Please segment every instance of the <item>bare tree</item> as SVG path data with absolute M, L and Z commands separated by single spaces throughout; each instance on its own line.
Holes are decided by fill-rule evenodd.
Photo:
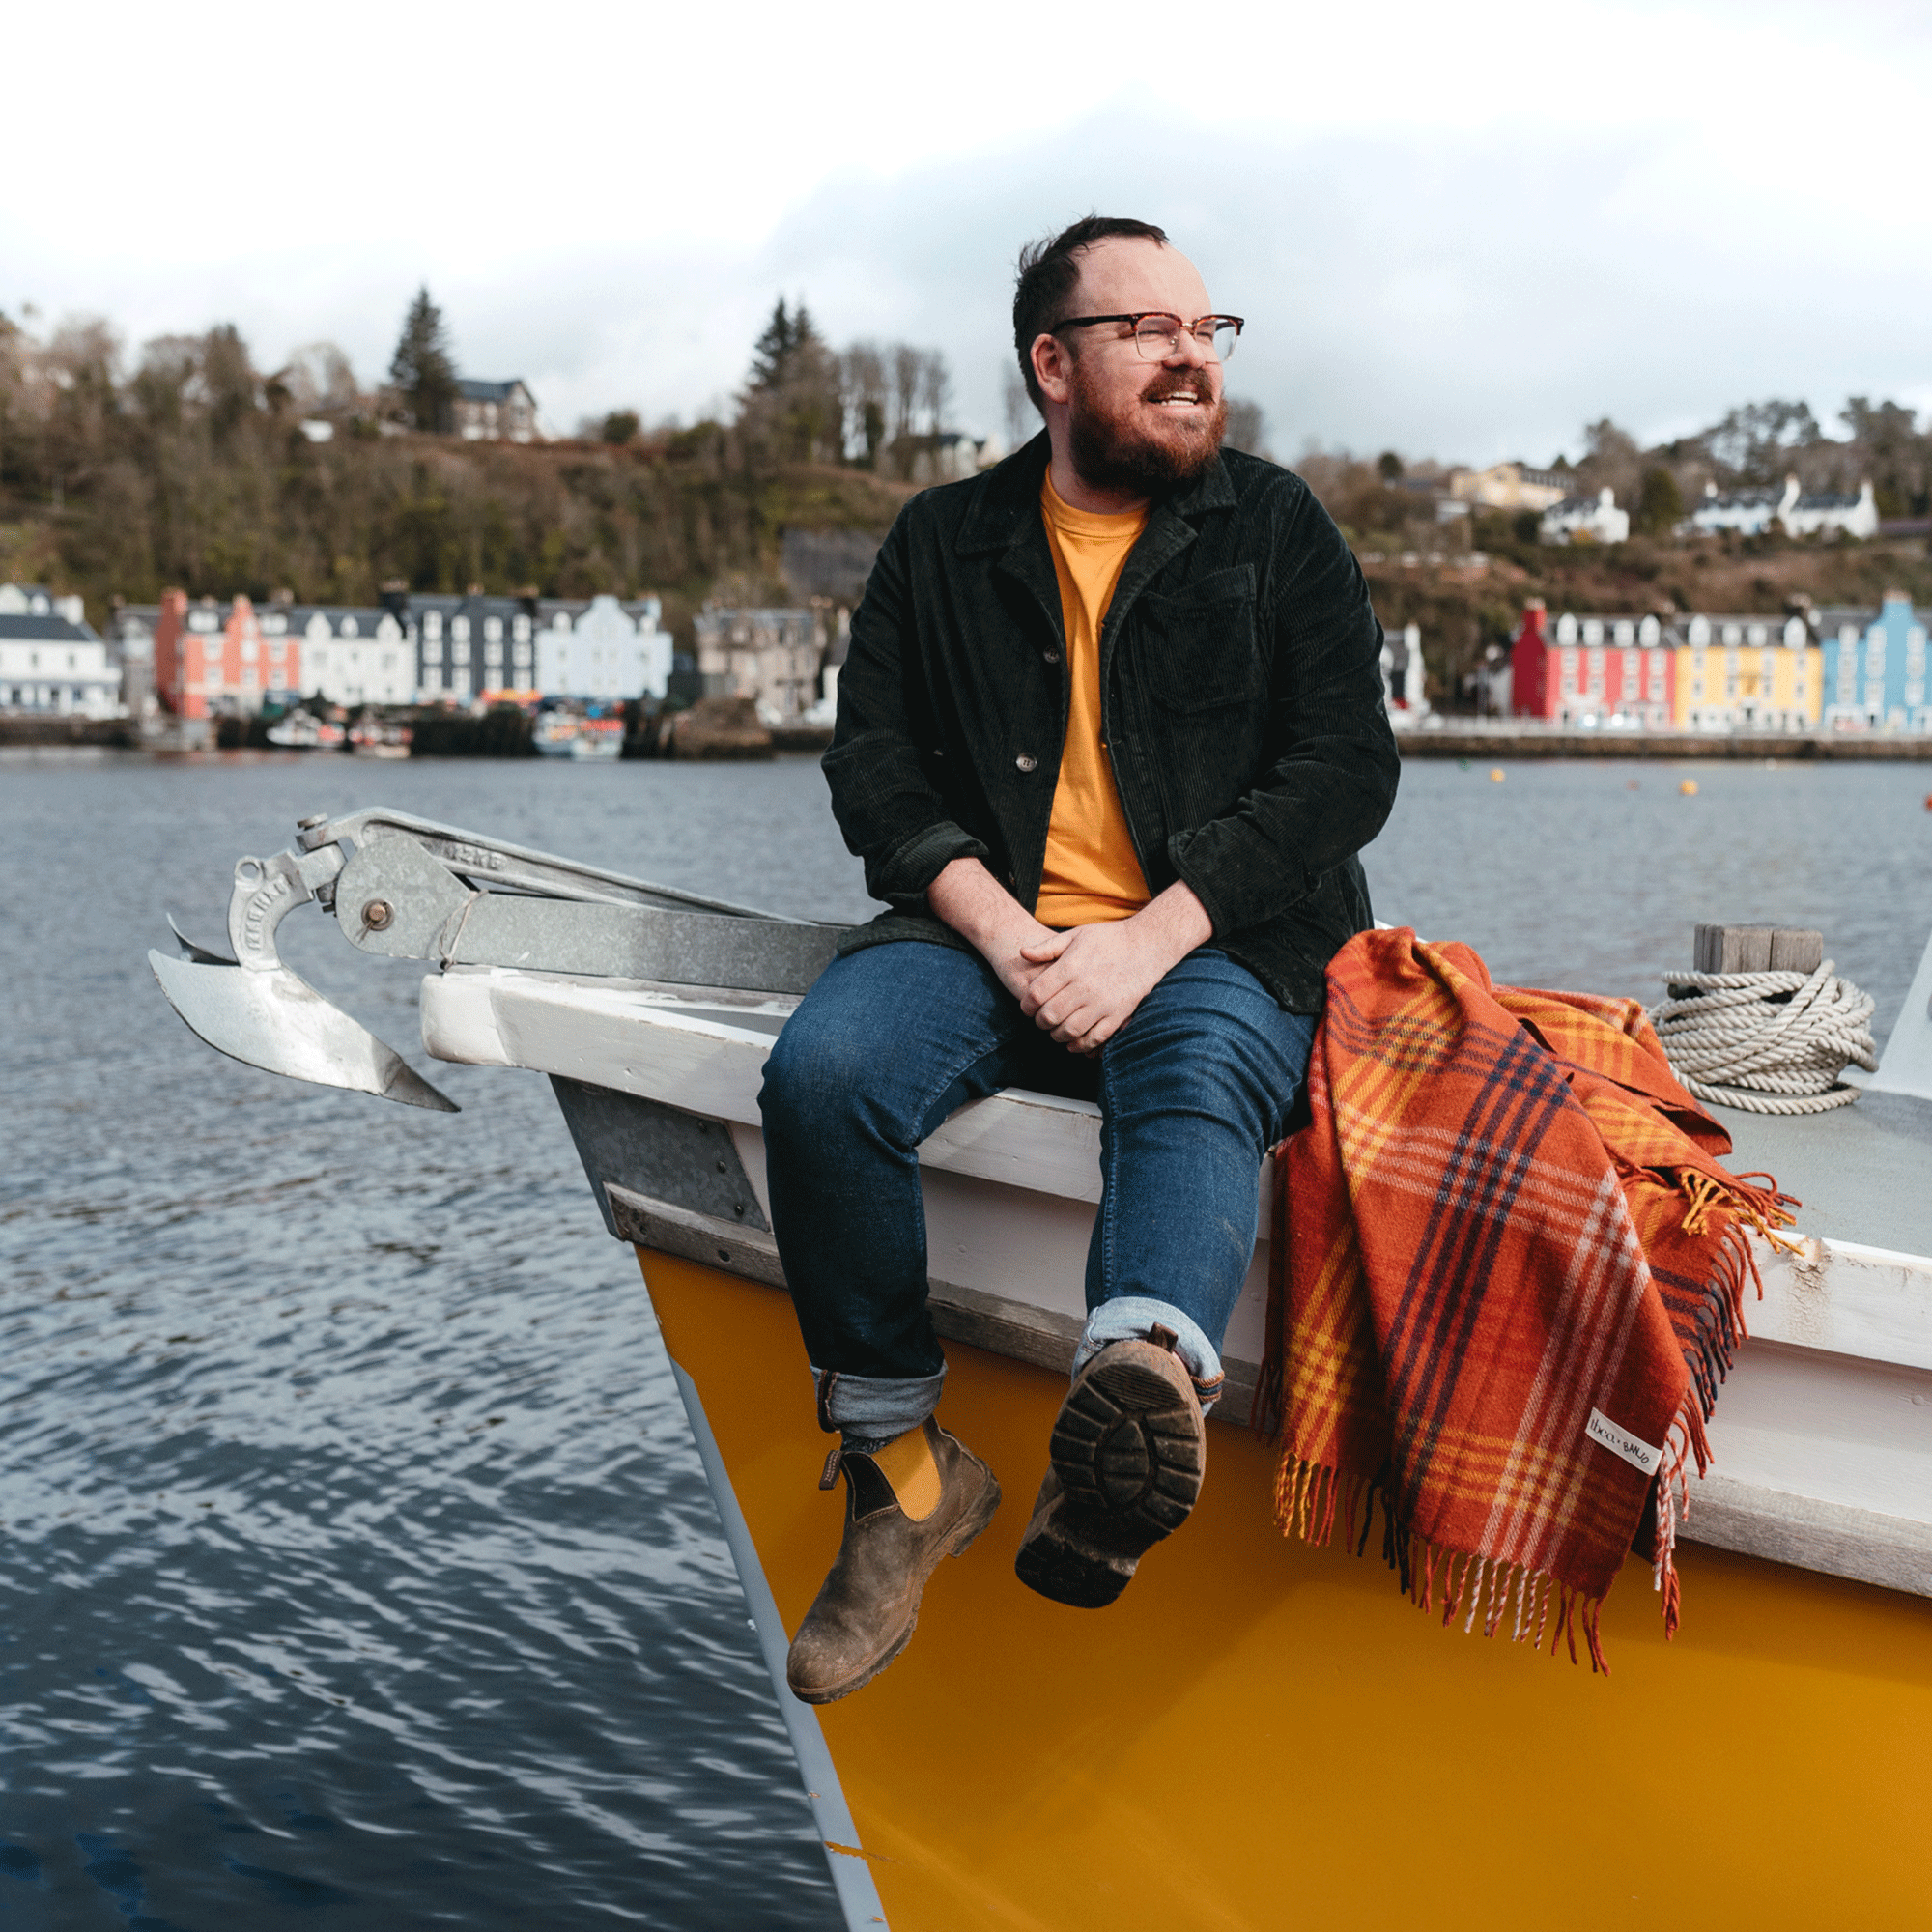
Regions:
M 1009 449 L 1016 449 L 1035 433 L 1038 419 L 1019 370 L 1009 361 L 1005 364 L 1003 389 L 1003 411 Z
M 890 439 L 896 443 L 912 435 L 923 363 L 923 352 L 909 343 L 893 344 L 888 354 L 892 391 L 891 397 Z
M 918 401 L 925 425 L 925 435 L 936 438 L 943 434 L 952 393 L 952 381 L 949 367 L 942 352 L 933 349 L 923 352 L 918 383 Z
M 847 347 L 840 359 L 840 378 L 846 452 L 872 468 L 887 438 L 889 384 L 885 354 L 874 341 L 858 341 Z
M 1265 417 L 1261 406 L 1250 400 L 1229 397 L 1227 401 L 1227 422 L 1223 440 L 1226 446 L 1254 455 L 1264 455 Z
M 334 343 L 326 340 L 306 344 L 291 352 L 287 366 L 273 378 L 284 386 L 294 409 L 307 416 L 346 415 L 355 410 L 359 394 L 349 356 Z

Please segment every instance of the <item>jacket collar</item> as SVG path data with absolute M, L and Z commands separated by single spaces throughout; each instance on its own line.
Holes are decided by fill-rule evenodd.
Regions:
M 1043 430 L 1029 442 L 988 472 L 955 544 L 961 555 L 1009 550 L 1040 526 L 1039 497 L 1051 452 L 1048 435 Z M 1149 526 L 1172 514 L 1192 523 L 1207 512 L 1236 508 L 1236 497 L 1218 454 L 1210 468 L 1183 490 L 1155 503 Z

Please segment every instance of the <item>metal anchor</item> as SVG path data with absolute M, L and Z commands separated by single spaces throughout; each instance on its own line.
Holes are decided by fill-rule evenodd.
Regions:
M 339 845 L 329 844 L 311 852 L 285 851 L 268 859 L 245 857 L 238 862 L 228 914 L 229 937 L 237 957 L 228 959 L 187 940 L 171 917 L 179 956 L 150 950 L 148 962 L 179 1015 L 207 1044 L 246 1065 L 309 1082 L 345 1088 L 432 1110 L 458 1112 L 458 1105 L 416 1074 L 395 1051 L 324 997 L 278 958 L 275 930 L 289 911 L 331 890 L 346 861 Z
M 290 911 L 312 900 L 333 913 L 344 937 L 363 952 L 449 967 L 491 966 L 675 986 L 802 993 L 830 961 L 844 928 L 795 920 L 650 883 L 402 813 L 371 808 L 334 819 L 320 815 L 298 821 L 297 845 L 270 857 L 240 860 L 227 916 L 233 959 L 193 944 L 173 924 L 178 957 L 151 950 L 149 962 L 167 998 L 194 1032 L 216 1050 L 265 1070 L 437 1110 L 457 1111 L 455 1104 L 414 1073 L 397 1053 L 323 997 L 278 958 L 275 931 Z

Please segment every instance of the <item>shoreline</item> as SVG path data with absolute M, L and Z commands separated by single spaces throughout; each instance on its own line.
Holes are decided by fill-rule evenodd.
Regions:
M 1932 762 L 1932 733 L 1713 733 L 1523 728 L 1503 721 L 1470 721 L 1435 728 L 1399 728 L 1394 735 L 1403 758 L 1535 759 L 1585 758 L 1609 760 Z M 187 745 L 173 733 L 143 732 L 133 721 L 0 715 L 0 750 L 81 748 L 127 751 L 213 753 L 213 745 Z M 831 745 L 832 727 L 795 724 L 771 728 L 771 750 L 778 753 L 821 753 Z
M 1397 729 L 1396 739 L 1403 757 L 1521 759 L 1583 758 L 1643 760 L 1765 761 L 1777 760 L 1905 762 L 1932 761 L 1932 734 L 1837 733 L 1719 733 L 1518 729 L 1500 722 L 1478 723 L 1435 728 Z

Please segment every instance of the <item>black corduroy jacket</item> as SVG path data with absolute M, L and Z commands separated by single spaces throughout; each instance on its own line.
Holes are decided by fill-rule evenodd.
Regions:
M 1300 477 L 1260 459 L 1228 450 L 1194 483 L 1154 506 L 1121 576 L 1100 635 L 1101 735 L 1149 891 L 1184 879 L 1210 916 L 1216 944 L 1248 968 L 1290 1011 L 1320 1012 L 1327 962 L 1348 938 L 1374 923 L 1358 852 L 1381 830 L 1396 793 L 1400 759 L 1382 702 L 1381 636 L 1361 573 L 1338 529 Z M 916 496 L 895 519 L 854 614 L 832 747 L 823 761 L 838 824 L 887 912 L 848 935 L 840 951 L 913 937 L 967 946 L 927 909 L 925 889 L 952 859 L 977 856 L 1029 910 L 1037 895 L 1068 711 L 1068 674 L 1060 596 L 1039 502 L 1050 447 L 1043 434 L 988 472 Z

